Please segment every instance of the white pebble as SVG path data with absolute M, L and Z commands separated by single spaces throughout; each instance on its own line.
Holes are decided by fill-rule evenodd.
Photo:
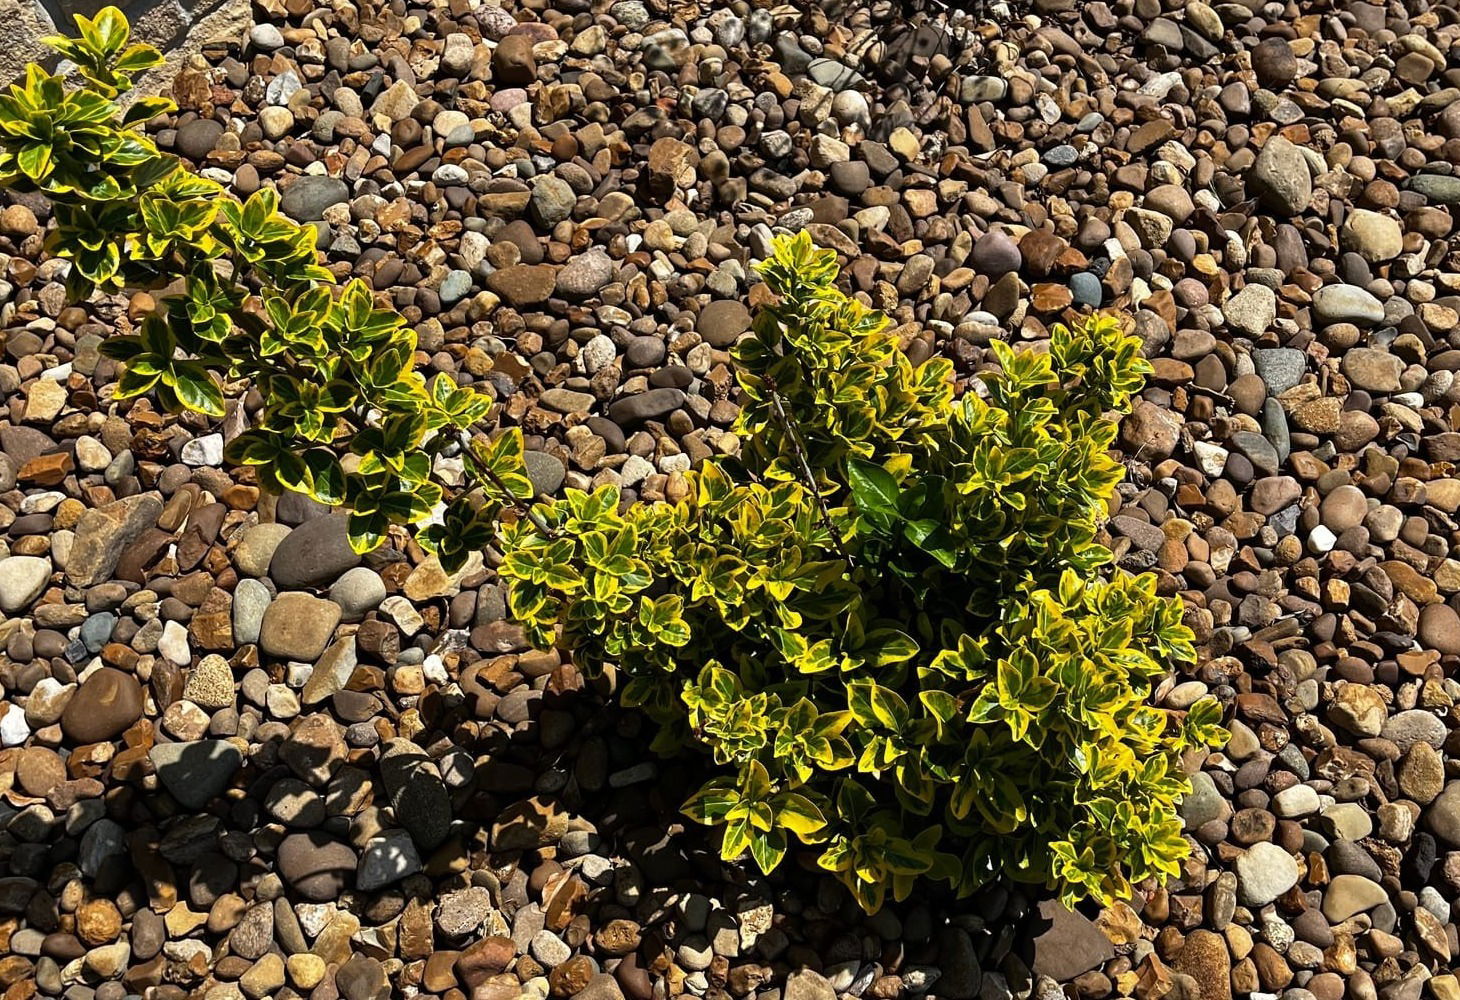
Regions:
M 24 744 L 30 735 L 30 728 L 26 722 L 24 710 L 13 703 L 5 707 L 4 713 L 0 715 L 0 746 L 7 747 L 14 747 Z
M 1334 548 L 1337 539 L 1334 533 L 1327 527 L 1320 524 L 1313 529 L 1309 536 L 1308 542 L 1309 550 L 1318 555 L 1326 554 Z

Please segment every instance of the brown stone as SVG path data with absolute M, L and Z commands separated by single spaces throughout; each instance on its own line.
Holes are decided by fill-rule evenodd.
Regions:
M 1218 934 L 1207 930 L 1194 930 L 1187 937 L 1173 964 L 1174 971 L 1190 976 L 1199 984 L 1201 1000 L 1231 1000 L 1231 962 L 1225 940 Z
M 517 954 L 516 946 L 511 938 L 489 935 L 461 952 L 455 963 L 456 974 L 469 989 L 473 989 L 510 965 Z
M 105 899 L 93 899 L 82 903 L 78 908 L 76 914 L 77 935 L 86 943 L 94 947 L 112 942 L 120 935 L 123 923 L 121 913 L 112 901 Z
M 15 766 L 15 779 L 23 791 L 30 795 L 40 797 L 46 796 L 56 786 L 66 780 L 65 765 L 56 753 L 46 748 L 35 747 L 20 750 Z
M 102 667 L 89 676 L 79 687 L 62 715 L 61 724 L 66 735 L 79 743 L 91 743 L 110 740 L 125 730 L 141 716 L 143 707 L 143 690 L 134 677 L 110 667 Z
M 422 975 L 422 985 L 431 992 L 439 994 L 459 986 L 454 966 L 461 953 L 453 950 L 438 950 L 427 958 Z
M 682 182 L 691 179 L 694 165 L 698 158 L 693 147 L 671 136 L 663 136 L 655 141 L 648 152 L 647 167 L 651 184 L 659 193 L 668 194 Z
M 556 269 L 550 265 L 515 264 L 492 272 L 487 279 L 487 287 L 512 306 L 520 308 L 545 302 L 553 292 L 556 281 Z
M 498 817 L 492 828 L 491 841 L 494 850 L 534 849 L 556 843 L 567 831 L 569 815 L 550 800 L 534 797 L 507 807 Z
M 215 587 L 209 593 L 189 623 L 189 631 L 194 641 L 202 649 L 213 651 L 232 651 L 235 645 L 232 626 L 232 597 L 228 592 Z
M 548 974 L 549 985 L 552 996 L 563 998 L 575 996 L 583 990 L 596 972 L 591 958 L 585 955 L 577 955 L 555 967 Z
M 62 482 L 73 469 L 74 464 L 70 454 L 66 452 L 57 452 L 32 458 L 22 466 L 17 476 L 21 482 L 39 486 L 54 486 Z

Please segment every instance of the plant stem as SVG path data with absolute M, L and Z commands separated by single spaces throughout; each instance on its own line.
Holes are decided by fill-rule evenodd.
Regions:
M 850 569 L 856 569 L 855 560 L 845 548 L 832 522 L 828 508 L 801 442 L 797 426 L 785 409 L 774 379 L 765 375 L 764 380 L 769 391 L 775 411 L 786 432 L 787 437 L 796 453 L 807 487 L 816 499 L 823 528 L 828 531 L 836 548 Z
M 470 465 L 472 469 L 488 478 L 505 498 L 506 504 L 521 513 L 548 539 L 557 539 L 557 534 L 542 518 L 533 506 L 519 499 L 492 469 L 477 461 L 471 450 L 471 438 L 468 432 L 464 430 L 458 433 L 465 465 Z

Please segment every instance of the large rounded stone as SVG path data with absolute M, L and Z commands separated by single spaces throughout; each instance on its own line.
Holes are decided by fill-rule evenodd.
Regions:
M 49 559 L 32 556 L 14 556 L 0 560 L 0 610 L 8 614 L 13 614 L 30 606 L 44 591 L 52 573 L 52 566 Z
M 250 576 L 261 577 L 268 574 L 272 559 L 281 543 L 293 530 L 290 525 L 274 522 L 252 525 L 242 532 L 238 542 L 232 553 L 233 562 L 239 571 Z
M 696 329 L 700 336 L 713 347 L 726 347 L 732 344 L 751 326 L 751 315 L 743 303 L 733 300 L 717 300 L 706 305 L 697 318 Z
M 153 747 L 149 755 L 159 779 L 178 802 L 190 809 L 202 809 L 215 796 L 221 793 L 242 763 L 242 754 L 238 747 L 228 740 L 213 739 L 189 742 L 160 744 Z
M 381 775 L 395 815 L 421 849 L 428 852 L 438 846 L 446 837 L 451 820 L 451 805 L 439 772 L 429 756 L 419 746 L 404 739 L 397 739 L 386 745 L 380 760 Z
M 1367 261 L 1374 263 L 1390 260 L 1403 252 L 1403 232 L 1399 221 L 1368 209 L 1353 209 L 1347 214 L 1340 235 L 1343 248 L 1357 253 Z
M 1239 881 L 1238 900 L 1245 906 L 1259 907 L 1271 902 L 1298 883 L 1299 872 L 1296 860 L 1289 852 L 1274 844 L 1264 842 L 1251 845 L 1247 852 L 1236 859 L 1235 865 Z
M 338 897 L 352 878 L 359 862 L 349 846 L 317 831 L 289 835 L 280 843 L 277 854 L 277 864 L 280 875 L 301 896 L 308 900 L 319 902 L 331 901 Z
M 555 280 L 555 290 L 558 295 L 571 299 L 585 299 L 598 293 L 613 277 L 615 266 L 613 260 L 598 248 L 575 256 L 557 274 Z
M 299 222 L 315 221 L 321 219 L 325 210 L 331 206 L 345 202 L 349 196 L 349 188 L 343 180 L 322 175 L 304 175 L 293 182 L 283 194 L 280 200 L 280 210 L 287 216 Z
M 1418 627 L 1419 640 L 1426 648 L 1435 650 L 1443 654 L 1460 654 L 1460 615 L 1447 604 L 1431 604 L 1424 607 L 1420 613 Z
M 260 631 L 260 647 L 269 655 L 290 660 L 313 662 L 323 653 L 341 618 L 341 607 L 333 602 L 300 592 L 280 593 L 265 612 Z
M 552 266 L 544 264 L 533 265 L 516 264 L 492 272 L 487 279 L 488 288 L 514 307 L 525 307 L 545 302 L 553 292 L 556 284 L 556 271 Z
M 1207 930 L 1196 930 L 1189 934 L 1173 965 L 1176 971 L 1192 977 L 1201 987 L 1201 1000 L 1231 1000 L 1231 958 L 1225 941 L 1221 935 Z
M 222 123 L 210 118 L 195 118 L 178 128 L 175 140 L 175 148 L 182 154 L 192 160 L 201 160 L 214 150 L 224 130 Z
M 143 691 L 136 679 L 131 675 L 110 667 L 103 667 L 94 672 L 81 684 L 68 704 L 61 718 L 62 730 L 74 741 L 85 744 L 110 740 L 124 731 L 141 716 L 143 708 Z
M 1320 288 L 1313 294 L 1311 306 L 1315 322 L 1324 325 L 1339 323 L 1350 323 L 1362 327 L 1370 327 L 1383 321 L 1385 315 L 1383 304 L 1365 289 L 1349 284 L 1330 284 Z
M 1284 215 L 1291 216 L 1297 215 L 1308 207 L 1313 195 L 1312 178 L 1306 159 L 1296 145 L 1280 135 L 1274 134 L 1269 137 L 1256 158 L 1247 176 L 1248 185 L 1270 208 Z
M 269 566 L 269 575 L 281 590 L 292 590 L 323 585 L 334 581 L 347 570 L 361 564 L 361 556 L 350 547 L 347 531 L 347 516 L 338 514 L 309 519 L 283 537 L 275 547 Z

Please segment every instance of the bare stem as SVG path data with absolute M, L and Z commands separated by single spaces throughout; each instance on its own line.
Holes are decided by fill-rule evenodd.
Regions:
M 822 524 L 831 536 L 834 544 L 849 568 L 856 569 L 855 560 L 842 544 L 842 540 L 833 523 L 824 497 L 820 489 L 799 435 L 799 429 L 784 407 L 782 399 L 773 379 L 766 376 L 765 380 L 777 416 L 786 431 L 788 439 L 796 453 L 806 485 L 816 499 Z
M 469 433 L 463 430 L 459 432 L 459 438 L 463 451 L 464 464 L 470 465 L 472 469 L 491 481 L 505 499 L 506 504 L 525 516 L 548 539 L 557 539 L 557 533 L 542 518 L 532 505 L 520 500 L 493 470 L 476 459 L 471 450 L 471 439 Z

